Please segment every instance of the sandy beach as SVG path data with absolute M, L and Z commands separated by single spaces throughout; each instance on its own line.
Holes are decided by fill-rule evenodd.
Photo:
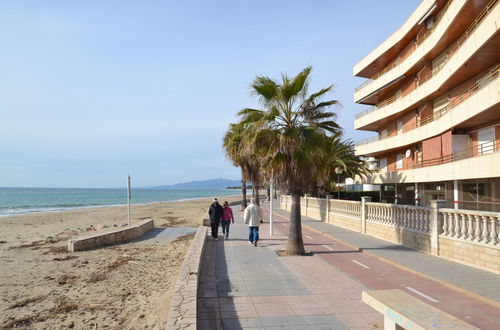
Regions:
M 98 208 L 31 214 L 0 218 L 0 239 L 6 243 L 0 243 L 0 328 L 47 329 L 163 329 L 166 320 L 171 292 L 175 285 L 179 269 L 192 237 L 182 237 L 170 243 L 146 245 L 130 243 L 83 252 L 67 253 L 67 239 L 92 235 L 99 232 L 120 228 L 127 223 L 127 207 L 103 207 Z M 132 206 L 132 216 L 134 223 L 146 218 L 154 218 L 155 227 L 198 227 L 205 216 L 212 198 Z M 228 196 L 220 198 L 229 201 L 240 200 L 239 196 Z

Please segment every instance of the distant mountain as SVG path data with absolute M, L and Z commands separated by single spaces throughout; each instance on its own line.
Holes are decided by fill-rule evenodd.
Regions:
M 219 178 L 214 179 L 199 181 L 194 181 L 169 185 L 153 187 L 153 189 L 166 189 L 170 190 L 179 189 L 224 189 L 228 187 L 237 186 L 241 186 L 241 180 L 234 180 Z

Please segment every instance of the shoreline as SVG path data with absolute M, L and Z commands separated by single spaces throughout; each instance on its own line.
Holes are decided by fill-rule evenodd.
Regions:
M 68 211 L 82 210 L 108 208 L 119 207 L 123 207 L 128 205 L 125 203 L 123 204 L 115 204 L 97 205 L 93 205 L 70 207 L 65 207 L 58 209 L 44 209 L 33 211 L 29 211 L 12 214 L 4 214 L 0 213 L 0 221 L 5 218 L 30 215 L 35 214 L 56 213 L 60 213 Z M 177 199 L 165 201 L 155 201 L 143 203 L 131 203 L 131 209 L 133 205 L 134 206 L 146 206 L 155 204 L 172 203 L 197 200 L 201 199 L 212 198 L 214 197 L 195 197 L 191 198 L 187 198 Z M 231 197 L 240 196 L 240 194 L 233 195 L 223 195 L 223 197 Z M 216 198 L 222 199 L 220 196 Z

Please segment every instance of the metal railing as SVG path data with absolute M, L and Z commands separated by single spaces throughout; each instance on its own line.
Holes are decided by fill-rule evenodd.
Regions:
M 446 55 L 442 62 L 435 68 L 433 68 L 431 72 L 419 78 L 412 84 L 410 88 L 401 93 L 396 94 L 373 106 L 356 115 L 355 118 L 358 119 L 374 111 L 382 108 L 409 94 L 428 81 L 439 72 L 440 72 L 445 65 L 453 56 L 477 27 L 484 18 L 492 9 L 494 7 L 498 0 L 491 0 L 488 4 L 469 27 L 459 39 L 450 46 Z
M 500 73 L 500 65 L 497 65 L 490 70 L 487 74 L 478 79 L 460 96 L 452 100 L 443 108 L 429 116 L 425 117 L 420 120 L 403 128 L 402 133 L 405 133 L 428 124 L 439 119 L 463 102 L 487 86 L 498 78 Z M 387 131 L 387 134 L 383 135 L 379 135 L 356 142 L 355 145 L 358 146 L 400 135 L 397 129 L 392 129 Z
M 467 148 L 455 153 L 422 161 L 416 163 L 411 167 L 415 168 L 419 168 L 438 165 L 469 158 L 488 154 L 498 152 L 499 150 L 496 141 L 489 141 L 478 145 Z
M 431 28 L 427 29 L 423 29 L 416 35 L 414 43 L 412 48 L 401 57 L 397 58 L 381 70 L 364 82 L 355 88 L 356 92 L 367 86 L 382 76 L 396 67 L 402 62 L 408 58 L 420 45 L 429 37 L 439 24 L 442 18 L 447 11 L 448 10 L 450 3 L 454 0 L 450 0 L 446 4 L 440 11 L 436 16 L 435 22 Z

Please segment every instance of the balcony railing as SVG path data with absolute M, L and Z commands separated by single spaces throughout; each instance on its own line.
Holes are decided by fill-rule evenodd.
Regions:
M 440 22 L 442 18 L 446 12 L 450 4 L 453 0 L 447 2 L 445 6 L 436 16 L 435 22 L 432 27 L 428 29 L 424 29 L 419 32 L 415 38 L 413 46 L 402 56 L 397 58 L 381 70 L 364 82 L 354 89 L 356 92 L 367 86 L 379 78 L 383 75 L 391 70 L 396 67 L 413 53 L 432 33 L 436 28 Z
M 498 78 L 500 74 L 500 65 L 497 65 L 486 74 L 475 82 L 460 96 L 452 100 L 444 107 L 431 115 L 418 120 L 414 124 L 406 125 L 402 132 L 405 133 L 412 130 L 426 125 L 442 117 L 463 102 L 487 86 Z M 390 138 L 399 135 L 397 129 L 392 129 L 387 131 L 387 134 L 383 135 L 379 135 L 356 142 L 356 146 L 366 145 L 365 144 Z
M 411 88 L 406 89 L 404 92 L 396 94 L 373 106 L 356 115 L 355 118 L 358 119 L 374 111 L 379 110 L 384 107 L 409 94 L 429 80 L 438 73 L 460 48 L 463 44 L 474 31 L 479 24 L 484 18 L 493 8 L 496 4 L 498 0 L 491 0 L 488 4 L 464 33 L 461 37 L 450 46 L 446 55 L 440 65 L 432 69 L 433 70 L 426 75 L 419 78 L 412 84 Z
M 494 153 L 499 151 L 498 144 L 494 141 L 489 141 L 478 145 L 467 148 L 458 152 L 447 155 L 418 162 L 413 165 L 413 168 L 419 168 L 438 165 L 444 164 L 473 157 Z

